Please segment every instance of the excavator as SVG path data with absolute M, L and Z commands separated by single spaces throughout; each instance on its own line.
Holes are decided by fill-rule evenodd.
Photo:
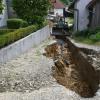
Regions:
M 53 27 L 53 31 L 52 35 L 61 35 L 70 36 L 69 27 L 68 28 L 68 23 L 64 21 L 64 18 L 60 18 L 59 21 L 56 22 L 55 20 Z

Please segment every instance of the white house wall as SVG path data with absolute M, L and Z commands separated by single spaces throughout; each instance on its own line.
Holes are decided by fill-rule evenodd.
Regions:
M 3 10 L 1 15 L 0 13 L 0 27 L 6 26 L 7 25 L 7 21 L 8 17 L 7 10 L 6 0 L 3 0 L 4 9 Z
M 79 11 L 79 15 L 78 15 L 77 14 L 77 11 L 75 11 L 75 17 L 74 22 L 75 20 L 75 26 L 74 27 L 76 31 L 78 27 L 78 31 L 79 30 L 82 30 L 87 29 L 89 21 L 88 19 L 89 13 L 86 7 L 89 3 L 91 0 L 81 0 L 77 1 L 77 3 L 75 5 L 75 9 L 78 9 Z M 77 20 L 77 16 L 79 17 L 78 18 Z M 78 22 L 78 26 L 77 25 Z
M 63 16 L 63 9 L 54 9 L 54 15 L 59 14 L 57 15 Z

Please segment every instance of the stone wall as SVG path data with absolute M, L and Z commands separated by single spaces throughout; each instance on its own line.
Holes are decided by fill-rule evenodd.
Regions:
M 5 63 L 10 60 L 15 58 L 23 53 L 24 53 L 29 50 L 29 49 L 38 45 L 43 41 L 49 37 L 50 35 L 50 31 L 49 26 L 47 26 L 39 30 L 24 38 L 12 44 L 7 47 L 4 48 L 0 50 L 0 63 Z

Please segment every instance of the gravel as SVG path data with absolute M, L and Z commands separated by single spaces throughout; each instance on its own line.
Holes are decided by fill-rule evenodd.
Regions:
M 34 49 L 33 47 L 29 52 L 26 52 L 28 53 L 22 55 L 18 58 L 7 63 L 2 65 L 0 65 L 0 92 L 7 92 L 5 91 L 14 92 L 27 92 L 27 91 L 29 92 L 40 89 L 40 88 L 52 85 L 53 84 L 55 84 L 55 80 L 52 76 L 51 73 L 52 75 L 52 71 L 53 61 L 51 59 L 47 59 L 44 55 L 43 57 L 43 51 L 44 53 L 43 49 L 49 42 L 48 40 L 42 44 L 38 47 Z
M 23 54 L 19 57 L 18 58 L 6 63 L 7 64 L 0 65 L 0 100 L 100 100 L 100 89 L 93 98 L 83 98 L 79 96 L 79 95 L 74 92 L 67 89 L 63 86 L 59 85 L 53 77 L 52 74 L 52 66 L 54 65 L 52 59 L 46 58 L 47 57 L 43 56 L 44 48 L 47 47 L 45 46 L 54 42 L 56 42 L 51 39 L 47 39 L 49 40 L 44 41 L 41 45 L 35 48 L 33 48 L 27 52 L 28 53 Z

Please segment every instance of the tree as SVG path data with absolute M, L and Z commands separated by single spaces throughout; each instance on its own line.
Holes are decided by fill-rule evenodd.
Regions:
M 62 2 L 68 5 L 69 3 L 70 5 L 70 1 L 71 2 L 74 0 L 61 0 Z
M 2 0 L 0 0 L 0 15 L 2 13 L 3 7 Z
M 27 21 L 28 21 L 28 22 L 33 24 L 34 23 L 39 23 L 43 22 L 44 19 L 47 14 L 49 7 L 49 3 L 50 5 L 49 0 L 13 0 L 12 4 L 13 2 L 13 8 L 18 16 L 18 17 L 23 19 Z

